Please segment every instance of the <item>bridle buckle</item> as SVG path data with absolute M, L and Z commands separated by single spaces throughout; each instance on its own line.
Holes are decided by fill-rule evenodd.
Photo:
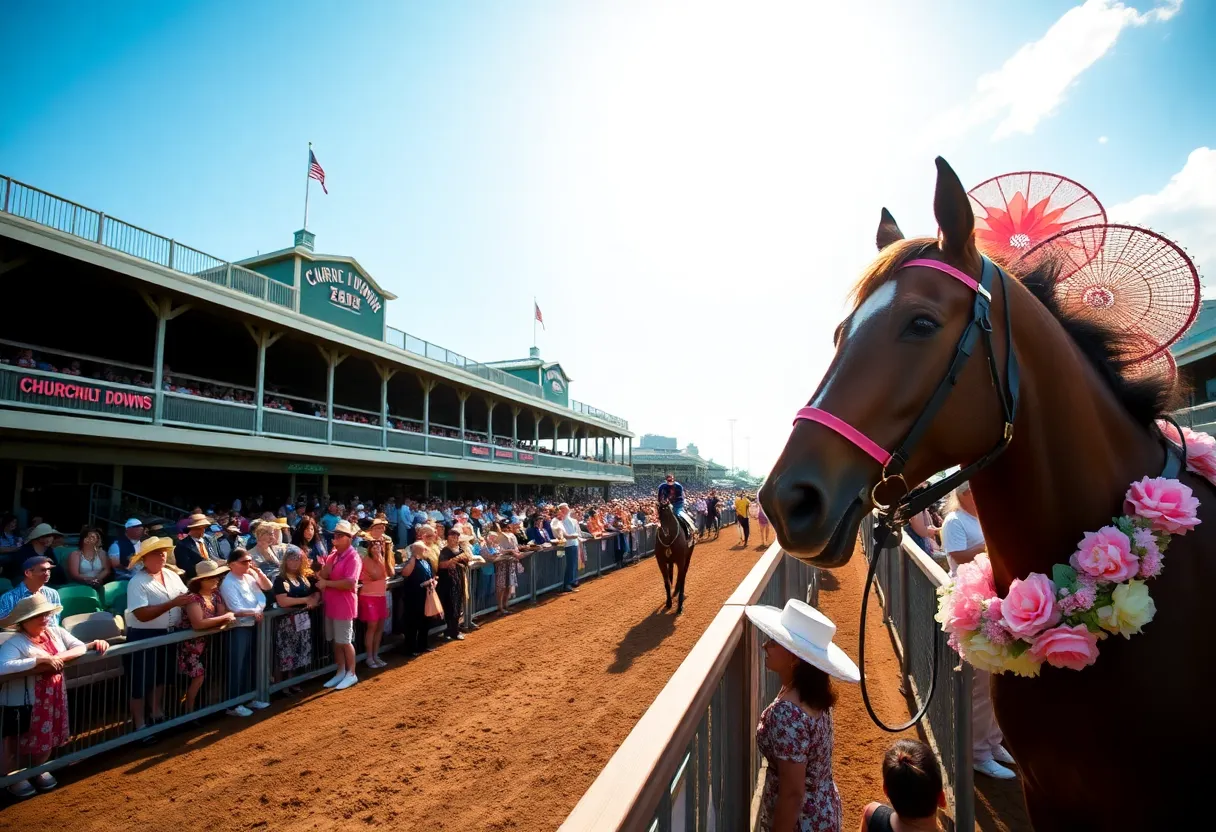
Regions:
M 889 514 L 893 505 L 902 497 L 911 491 L 902 473 L 895 474 L 894 476 L 887 476 L 885 470 L 881 480 L 872 487 L 870 496 L 871 502 L 879 512 L 885 515 Z M 894 481 L 898 481 L 902 486 L 903 490 L 890 503 L 883 504 L 878 497 L 878 490 L 888 483 Z

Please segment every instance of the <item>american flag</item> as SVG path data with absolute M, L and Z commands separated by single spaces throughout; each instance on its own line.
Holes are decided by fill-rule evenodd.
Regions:
M 325 173 L 316 158 L 310 147 L 309 154 L 309 169 L 308 178 L 319 182 L 320 183 L 324 193 L 328 193 L 325 183 Z
M 543 329 L 544 327 L 544 322 L 542 314 L 537 303 L 534 301 L 535 320 L 541 323 Z

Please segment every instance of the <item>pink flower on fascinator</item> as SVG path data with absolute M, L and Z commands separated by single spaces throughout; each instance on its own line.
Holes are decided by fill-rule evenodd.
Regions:
M 1174 479 L 1146 477 L 1133 483 L 1125 496 L 1125 511 L 1149 520 L 1155 530 L 1181 535 L 1193 528 L 1201 522 L 1197 516 L 1199 502 L 1189 487 Z
M 993 575 L 990 562 L 986 555 L 980 554 L 971 561 L 959 565 L 954 581 L 956 592 L 971 595 L 976 595 L 985 600 L 997 596 L 994 584 Z

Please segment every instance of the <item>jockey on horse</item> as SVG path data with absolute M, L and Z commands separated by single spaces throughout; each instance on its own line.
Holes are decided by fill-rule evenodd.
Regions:
M 694 539 L 694 532 L 695 524 L 686 514 L 684 510 L 684 490 L 682 485 L 674 480 L 674 476 L 668 472 L 664 482 L 659 486 L 657 496 L 660 501 L 667 500 L 671 505 L 674 513 L 683 528 L 685 534 L 690 541 Z

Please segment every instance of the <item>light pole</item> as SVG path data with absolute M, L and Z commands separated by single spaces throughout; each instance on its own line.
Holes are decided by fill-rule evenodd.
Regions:
M 737 419 L 732 418 L 727 420 L 730 424 L 731 460 L 731 475 L 733 476 L 735 472 L 734 443 L 734 429 Z

